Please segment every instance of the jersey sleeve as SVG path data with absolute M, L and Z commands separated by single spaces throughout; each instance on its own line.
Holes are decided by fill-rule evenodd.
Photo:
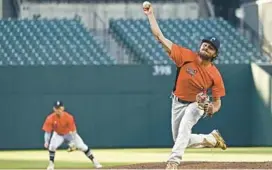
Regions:
M 45 121 L 43 125 L 42 130 L 46 131 L 44 132 L 50 132 L 48 133 L 52 132 L 53 128 L 53 124 L 52 119 L 50 116 L 48 116 Z
M 222 76 L 221 75 L 218 70 L 217 73 L 214 79 L 214 84 L 212 88 L 212 94 L 213 98 L 219 98 L 225 96 L 225 88 Z
M 175 63 L 178 67 L 182 66 L 186 61 L 192 61 L 194 56 L 197 55 L 194 52 L 188 49 L 183 47 L 176 44 L 173 44 L 171 50 L 170 57 Z

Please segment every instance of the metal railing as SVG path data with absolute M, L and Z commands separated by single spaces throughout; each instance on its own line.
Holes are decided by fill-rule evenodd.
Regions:
M 98 23 L 102 25 L 102 29 L 104 37 L 106 35 L 107 33 L 107 25 L 103 19 L 95 12 L 92 12 L 93 18 L 93 30 L 90 31 L 93 31 L 95 34 L 98 30 L 97 23 L 98 25 Z M 103 41 L 103 45 L 106 46 L 107 40 L 104 38 Z

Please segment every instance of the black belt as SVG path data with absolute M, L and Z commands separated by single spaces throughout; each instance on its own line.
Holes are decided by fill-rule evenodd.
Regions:
M 178 97 L 178 101 L 183 104 L 190 104 L 194 102 L 192 102 L 183 100 L 179 98 Z

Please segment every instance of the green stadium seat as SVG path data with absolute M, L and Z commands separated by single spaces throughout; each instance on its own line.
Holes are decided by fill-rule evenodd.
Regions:
M 166 37 L 170 39 L 174 42 L 188 48 L 192 49 L 193 51 L 197 51 L 199 47 L 201 39 L 207 36 L 215 35 L 221 40 L 222 44 L 219 56 L 215 63 L 231 64 L 248 63 L 255 59 L 251 56 L 256 56 L 257 57 L 256 61 L 271 62 L 270 58 L 264 55 L 256 48 L 233 27 L 228 22 L 221 18 L 211 18 L 209 19 L 159 19 L 158 22 L 162 31 Z M 156 41 L 151 32 L 149 24 L 146 19 L 110 19 L 109 25 L 110 29 L 110 32 L 119 44 L 121 44 L 125 47 L 127 52 L 132 58 L 135 61 L 152 64 L 169 64 L 173 63 L 169 58 L 161 45 Z
M 85 28 L 79 21 L 66 19 L 44 19 L 38 20 L 23 19 L 19 20 L 0 20 L 0 42 L 1 48 L 0 55 L 3 56 L 0 65 L 80 65 L 116 64 L 115 59 L 111 57 Z M 94 60 L 93 57 L 99 58 L 99 60 Z

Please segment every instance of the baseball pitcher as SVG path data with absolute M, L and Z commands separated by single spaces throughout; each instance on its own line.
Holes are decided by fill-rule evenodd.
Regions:
M 54 112 L 49 115 L 48 115 L 44 123 L 42 128 L 45 132 L 44 137 L 44 147 L 48 149 L 49 151 L 49 164 L 47 168 L 47 170 L 54 170 L 54 163 L 55 153 L 58 147 L 65 142 L 69 143 L 70 148 L 74 148 L 72 150 L 76 148 L 84 152 L 87 157 L 91 160 L 96 168 L 100 168 L 102 167 L 100 163 L 95 159 L 90 149 L 83 141 L 77 132 L 75 122 L 73 117 L 70 113 L 66 112 L 63 103 L 60 101 L 56 101 L 54 104 L 53 111 Z
M 171 115 L 172 135 L 175 143 L 167 163 L 166 169 L 177 169 L 180 163 L 185 150 L 188 147 L 194 147 L 198 148 L 207 147 L 217 147 L 225 150 L 226 146 L 225 142 L 220 134 L 218 130 L 214 130 L 209 134 L 191 134 L 191 131 L 194 125 L 198 122 L 200 118 L 207 116 L 211 116 L 218 112 L 221 106 L 221 97 L 225 96 L 225 89 L 223 81 L 219 71 L 213 63 L 213 61 L 217 56 L 220 46 L 219 40 L 215 37 L 208 37 L 202 40 L 200 44 L 200 48 L 198 52 L 194 52 L 188 49 L 173 43 L 163 35 L 155 18 L 152 6 L 150 2 L 143 2 L 143 8 L 144 12 L 147 17 L 150 24 L 151 30 L 154 36 L 162 45 L 172 60 L 176 64 L 177 70 L 176 79 L 172 94 L 172 108 Z M 211 102 L 207 93 L 208 89 L 211 89 L 213 99 Z

